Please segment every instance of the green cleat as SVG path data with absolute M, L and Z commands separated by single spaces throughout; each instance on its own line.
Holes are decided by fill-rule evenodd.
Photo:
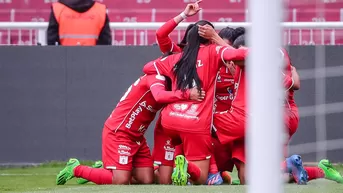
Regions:
M 172 181 L 174 185 L 183 186 L 187 185 L 188 180 L 188 176 L 189 176 L 187 172 L 188 167 L 188 163 L 186 159 L 183 155 L 177 155 L 175 159 L 175 166 L 174 170 L 172 174 Z
M 59 185 L 64 185 L 66 182 L 74 177 L 74 170 L 80 163 L 77 159 L 71 158 L 67 163 L 65 168 L 59 172 L 59 173 L 56 178 L 56 184 Z
M 324 159 L 319 162 L 318 167 L 322 169 L 323 170 L 325 174 L 325 178 L 329 180 L 335 181 L 335 182 L 343 184 L 343 179 L 339 172 L 333 167 L 329 160 L 325 159 Z
M 103 162 L 101 161 L 97 161 L 90 167 L 95 168 L 103 168 Z M 82 178 L 78 178 L 77 181 L 78 184 L 85 184 L 89 182 L 89 180 Z
M 240 185 L 240 180 L 232 180 L 231 186 L 232 185 Z

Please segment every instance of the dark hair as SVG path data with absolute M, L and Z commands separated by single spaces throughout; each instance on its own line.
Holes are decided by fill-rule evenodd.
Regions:
M 245 28 L 243 27 L 239 27 L 235 29 L 230 27 L 225 27 L 227 28 L 223 28 L 219 33 L 219 35 L 221 38 L 229 40 L 232 45 L 234 41 L 235 41 L 235 39 L 241 35 L 245 34 Z
M 245 35 L 244 34 L 240 36 L 236 38 L 236 39 L 233 44 L 233 47 L 238 48 L 241 46 L 246 46 L 245 41 Z
M 199 91 L 201 91 L 202 83 L 197 73 L 196 65 L 200 44 L 206 44 L 210 42 L 210 41 L 206 39 L 199 36 L 198 31 L 198 25 L 204 25 L 208 24 L 214 28 L 214 27 L 209 21 L 201 20 L 194 24 L 194 25 L 189 31 L 187 37 L 187 44 L 184 48 L 182 54 L 180 58 L 174 67 L 174 74 L 176 78 L 177 82 L 177 89 L 184 91 L 189 88 L 193 88 L 195 83 Z
M 187 38 L 189 31 L 193 28 L 194 24 L 190 24 L 190 26 L 189 24 L 186 30 L 183 38 L 179 44 L 178 45 L 181 49 L 185 49 L 184 48 L 187 44 Z

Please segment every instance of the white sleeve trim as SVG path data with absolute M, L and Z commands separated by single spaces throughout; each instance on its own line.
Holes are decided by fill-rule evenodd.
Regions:
M 172 42 L 172 44 L 170 52 L 172 52 L 174 48 L 174 42 Z
M 164 87 L 165 85 L 161 83 L 155 83 L 151 85 L 150 88 L 150 89 L 154 86 L 155 86 L 159 85 Z
M 221 58 L 224 64 L 226 64 L 226 61 L 224 59 L 224 52 L 230 48 L 227 47 L 223 49 L 221 53 Z
M 287 89 L 284 91 L 289 91 L 294 85 L 295 82 L 293 78 L 291 77 L 292 82 L 291 86 Z M 281 73 L 285 76 L 286 76 L 283 72 Z
M 153 64 L 155 68 L 158 75 L 161 75 L 156 65 L 156 62 L 153 63 Z

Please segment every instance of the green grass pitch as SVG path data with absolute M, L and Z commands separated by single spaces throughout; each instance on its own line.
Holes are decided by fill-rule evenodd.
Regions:
M 35 192 L 40 193 L 45 193 L 49 192 L 58 193 L 73 193 L 77 192 L 88 193 L 111 193 L 115 192 L 126 193 L 179 193 L 187 192 L 202 193 L 207 193 L 211 192 L 216 193 L 242 193 L 246 191 L 246 186 L 231 186 L 227 185 L 217 186 L 191 186 L 179 187 L 173 186 L 151 185 L 110 186 L 99 186 L 90 183 L 86 185 L 77 185 L 74 179 L 68 182 L 67 185 L 61 186 L 55 185 L 55 178 L 57 173 L 63 166 L 63 164 L 57 163 L 50 163 L 37 167 L 15 168 L 0 168 L 0 192 L 18 192 L 31 193 Z M 325 180 L 316 180 L 311 182 L 306 186 L 300 186 L 293 184 L 289 184 L 285 185 L 285 193 L 338 193 L 343 192 L 343 184 L 337 184 L 337 183 Z M 265 186 L 268 190 L 268 179 L 265 179 Z M 339 171 L 343 174 L 343 166 L 339 166 Z M 264 178 L 263 173 L 260 178 Z M 234 172 L 233 177 L 237 176 Z

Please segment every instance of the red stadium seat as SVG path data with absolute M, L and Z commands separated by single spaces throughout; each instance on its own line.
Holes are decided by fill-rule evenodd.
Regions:
M 20 10 L 16 10 L 15 13 L 14 21 L 19 22 L 27 21 L 40 22 L 48 21 L 49 20 L 49 16 L 51 11 L 50 9 L 41 10 L 37 9 L 18 9 Z
M 245 4 L 246 0 L 218 0 L 214 1 L 210 0 L 203 0 L 201 4 L 202 7 L 206 9 L 219 9 L 217 8 L 224 9 L 228 9 L 235 10 L 233 9 L 240 10 L 244 10 L 246 9 L 246 5 Z
M 152 10 L 148 9 L 138 9 L 126 10 L 112 9 L 107 11 L 111 22 L 150 22 L 152 17 Z
M 338 9 L 296 9 L 296 21 L 301 22 L 314 22 L 333 21 L 340 21 L 340 10 Z
M 157 9 L 162 8 L 177 9 L 180 11 L 184 10 L 185 4 L 182 0 L 103 0 L 98 2 L 102 2 L 110 9 L 117 9 L 119 8 L 124 10 L 137 9 L 150 9 L 155 8 Z
M 242 22 L 246 21 L 245 12 L 245 10 L 236 10 L 226 9 L 228 10 L 223 9 L 219 9 L 215 10 L 216 9 L 211 10 L 207 9 L 204 9 L 203 14 L 203 18 L 210 21 L 215 22 Z

